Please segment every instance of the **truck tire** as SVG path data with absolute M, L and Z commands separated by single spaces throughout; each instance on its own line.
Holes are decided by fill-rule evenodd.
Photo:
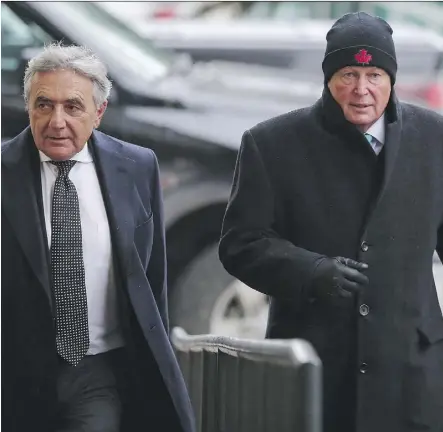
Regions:
M 264 338 L 268 311 L 268 299 L 262 294 L 246 286 L 225 271 L 218 257 L 218 244 L 213 244 L 201 252 L 184 271 L 171 293 L 169 307 L 171 328 L 177 326 L 184 328 L 189 334 L 215 334 L 235 337 Z

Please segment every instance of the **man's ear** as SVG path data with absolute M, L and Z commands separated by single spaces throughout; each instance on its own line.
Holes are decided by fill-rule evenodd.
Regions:
M 94 123 L 94 128 L 98 128 L 101 122 L 101 120 L 106 110 L 108 102 L 106 101 L 104 101 L 102 105 L 97 109 L 97 115 L 96 119 Z

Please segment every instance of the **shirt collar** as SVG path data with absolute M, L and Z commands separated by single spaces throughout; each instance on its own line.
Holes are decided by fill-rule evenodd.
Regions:
M 379 141 L 382 144 L 384 144 L 385 138 L 385 114 L 383 113 L 381 117 L 365 132 L 369 134 Z
M 93 162 L 93 159 L 88 147 L 88 143 L 86 143 L 82 150 L 74 155 L 70 160 L 73 160 L 84 163 L 89 163 Z M 47 162 L 52 160 L 45 154 L 39 150 L 40 160 L 42 162 Z

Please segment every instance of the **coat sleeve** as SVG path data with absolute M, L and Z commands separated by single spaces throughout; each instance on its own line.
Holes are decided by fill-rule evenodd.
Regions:
M 166 248 L 165 233 L 163 212 L 163 201 L 160 183 L 159 167 L 157 159 L 152 151 L 153 160 L 151 178 L 151 207 L 153 215 L 153 222 L 154 228 L 152 249 L 147 271 L 152 290 L 166 331 L 169 335 L 169 324 L 167 304 L 167 267 Z
M 273 187 L 261 153 L 251 132 L 247 130 L 243 136 L 236 164 L 231 193 L 223 222 L 221 238 L 219 246 L 219 258 L 227 271 L 250 287 L 273 297 L 290 298 L 301 304 L 306 300 L 313 273 L 322 255 L 300 248 L 280 236 L 275 229 L 275 201 Z

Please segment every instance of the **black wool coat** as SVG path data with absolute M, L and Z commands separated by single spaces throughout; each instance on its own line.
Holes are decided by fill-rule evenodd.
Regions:
M 432 259 L 435 249 L 443 259 L 443 117 L 431 111 L 397 101 L 394 92 L 386 111 L 386 140 L 382 152 L 377 157 L 358 128 L 345 120 L 342 111 L 326 88 L 322 98 L 313 106 L 288 113 L 261 123 L 244 133 L 238 156 L 230 199 L 225 215 L 218 255 L 227 271 L 251 287 L 272 297 L 266 336 L 270 338 L 303 338 L 312 343 L 322 360 L 324 369 L 324 432 L 382 432 L 443 431 L 443 320 L 432 271 Z M 362 294 L 349 299 L 335 298 L 325 301 L 312 299 L 310 292 L 313 275 L 318 259 L 323 256 L 343 256 L 368 263 L 369 285 Z

